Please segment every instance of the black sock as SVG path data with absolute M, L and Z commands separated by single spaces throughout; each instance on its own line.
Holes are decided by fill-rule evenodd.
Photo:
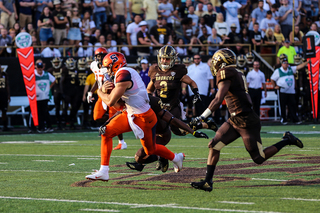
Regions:
M 289 144 L 289 140 L 283 140 L 273 145 L 274 146 L 278 149 L 279 152 L 283 147 L 284 147 Z
M 158 160 L 158 156 L 156 155 L 151 155 L 149 156 L 145 159 L 144 164 L 148 164 L 154 162 Z
M 207 165 L 206 178 L 204 179 L 208 182 L 212 182 L 212 180 L 215 169 L 216 166 L 214 165 Z

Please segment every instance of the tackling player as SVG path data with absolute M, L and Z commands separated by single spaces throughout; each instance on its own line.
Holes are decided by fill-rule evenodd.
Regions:
M 184 153 L 174 154 L 164 146 L 155 143 L 155 133 L 157 118 L 149 104 L 149 98 L 144 84 L 138 73 L 133 69 L 125 66 L 127 65 L 125 57 L 122 53 L 114 52 L 110 52 L 103 60 L 103 66 L 107 68 L 108 74 L 114 78 L 114 83 L 106 81 L 101 89 L 98 90 L 99 97 L 110 107 L 115 107 L 119 110 L 125 103 L 126 111 L 114 117 L 106 127 L 104 136 L 107 139 L 101 143 L 101 165 L 100 170 L 90 175 L 86 175 L 86 179 L 107 181 L 109 178 L 109 163 L 112 150 L 112 137 L 124 132 L 133 131 L 136 137 L 140 139 L 142 145 L 147 155 L 158 155 L 173 162 L 175 172 L 180 172 L 184 158 Z M 107 93 L 109 89 L 113 89 L 109 94 Z
M 218 87 L 218 92 L 208 107 L 202 114 L 202 115 L 194 119 L 194 124 L 202 120 L 211 115 L 213 111 L 217 110 L 220 106 L 223 100 L 225 99 L 231 116 L 218 130 L 214 138 L 208 143 L 209 153 L 207 163 L 207 168 L 205 180 L 200 182 L 191 182 L 192 187 L 206 191 L 212 191 L 212 180 L 214 172 L 220 156 L 220 150 L 225 146 L 231 143 L 241 136 L 243 141 L 243 142 L 253 161 L 257 164 L 261 164 L 281 150 L 284 146 L 293 145 L 303 149 L 303 144 L 301 141 L 288 131 L 284 133 L 284 135 L 281 141 L 267 148 L 263 149 L 260 135 L 261 125 L 258 115 L 253 111 L 251 99 L 249 95 L 245 76 L 243 74 L 240 70 L 236 69 L 236 55 L 230 50 L 225 48 L 217 51 L 212 58 L 211 73 L 215 76 Z
M 107 55 L 107 51 L 105 48 L 101 47 L 95 51 L 95 58 L 96 60 L 91 63 L 90 67 L 92 71 L 95 75 L 96 82 L 88 93 L 87 99 L 89 103 L 90 102 L 92 101 L 92 95 L 97 89 L 102 87 L 102 84 L 106 81 L 110 81 L 110 77 L 107 73 L 107 69 L 102 67 L 102 62 L 103 58 Z M 106 104 L 102 102 L 101 98 L 99 97 L 95 105 L 94 110 L 93 116 L 94 120 L 97 120 L 102 119 L 108 109 L 107 105 Z M 121 149 L 125 149 L 127 148 L 127 144 L 126 143 L 123 139 L 123 135 L 119 133 L 118 137 L 119 141 L 118 145 L 113 149 L 116 150 Z M 109 107 L 109 117 L 111 117 L 117 112 L 113 107 Z

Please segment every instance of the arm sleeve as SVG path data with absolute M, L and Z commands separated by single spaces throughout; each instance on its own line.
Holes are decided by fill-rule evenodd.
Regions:
M 131 79 L 131 75 L 129 71 L 125 70 L 121 70 L 121 72 L 120 70 L 118 74 L 117 72 L 116 80 L 115 81 L 116 83 L 128 81 L 132 81 Z

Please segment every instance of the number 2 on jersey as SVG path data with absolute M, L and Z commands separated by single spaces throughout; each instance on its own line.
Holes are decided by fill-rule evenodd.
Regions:
M 160 84 L 160 86 L 162 86 L 160 93 L 160 97 L 163 98 L 167 98 L 167 95 L 166 94 L 162 94 L 168 91 L 167 82 L 165 81 L 161 81 Z

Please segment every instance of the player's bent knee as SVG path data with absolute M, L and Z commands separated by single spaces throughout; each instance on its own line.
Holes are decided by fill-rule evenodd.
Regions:
M 258 152 L 253 152 L 251 153 L 250 153 L 252 160 L 257 164 L 262 164 L 265 160 L 265 158 L 261 156 Z

